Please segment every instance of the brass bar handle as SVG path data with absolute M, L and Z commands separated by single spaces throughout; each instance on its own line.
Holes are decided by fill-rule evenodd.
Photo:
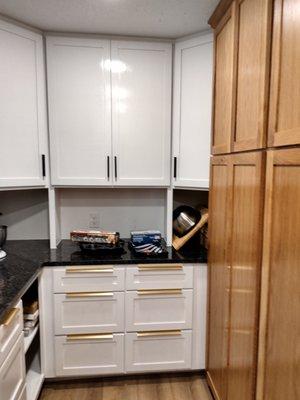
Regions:
M 138 270 L 141 271 L 147 271 L 168 270 L 183 270 L 183 266 L 179 264 L 144 264 L 142 265 L 138 265 Z
M 85 273 L 113 273 L 114 271 L 114 269 L 110 267 L 111 268 L 96 268 L 98 267 L 93 268 L 71 267 L 70 268 L 66 268 L 66 274 L 70 274 Z
M 171 330 L 167 331 L 149 331 L 137 332 L 137 337 L 149 337 L 160 336 L 158 337 L 165 336 L 181 336 L 181 330 Z
M 70 293 L 66 293 L 66 297 L 69 298 L 82 298 L 99 297 L 113 297 L 115 293 L 111 292 L 72 292 Z
M 105 334 L 77 334 L 67 335 L 67 341 L 77 341 L 94 340 L 98 340 L 113 339 L 113 335 L 112 333 L 109 333 Z
M 3 325 L 5 326 L 9 326 L 10 324 L 19 312 L 21 310 L 18 308 L 14 308 L 10 310 L 6 316 L 4 322 L 3 320 Z
M 153 289 L 147 290 L 138 290 L 137 293 L 139 295 L 173 295 L 182 294 L 182 289 L 179 289 L 176 288 L 172 289 L 157 289 L 151 290 Z

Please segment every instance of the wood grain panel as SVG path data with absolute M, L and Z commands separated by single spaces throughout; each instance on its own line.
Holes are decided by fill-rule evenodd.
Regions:
M 274 5 L 274 19 L 273 38 L 272 61 L 271 91 L 270 96 L 270 108 L 268 142 L 268 146 L 282 146 L 287 145 L 300 144 L 300 88 L 299 84 L 300 78 L 300 7 L 299 0 L 275 0 Z
M 229 352 L 228 390 L 227 395 L 229 400 L 250 400 L 254 398 L 255 388 L 255 377 L 257 353 L 258 311 L 260 287 L 261 257 L 262 222 L 265 154 L 261 152 L 252 152 L 231 156 L 232 170 L 230 182 L 231 188 L 230 201 L 230 237 L 229 264 L 231 268 L 230 305 Z
M 300 398 L 300 293 L 300 270 L 299 266 L 300 254 L 300 206 L 300 148 L 268 151 L 267 165 L 264 240 L 262 287 L 261 303 L 259 364 L 258 377 L 257 400 L 263 400 L 267 399 L 278 400 L 286 399 L 296 400 Z
M 215 31 L 215 37 L 214 62 L 215 66 L 214 87 L 214 105 L 213 126 L 212 149 L 213 154 L 229 153 L 230 149 L 234 126 L 235 89 L 234 85 L 235 79 L 236 55 L 236 20 L 235 3 L 233 3 L 224 16 Z
M 227 259 L 228 235 L 227 230 L 228 188 L 229 166 L 230 156 L 224 156 L 222 157 L 213 157 L 211 164 L 211 178 L 210 201 L 209 209 L 214 210 L 210 217 L 209 232 L 209 303 L 208 326 L 208 345 L 207 364 L 210 380 L 214 384 L 210 386 L 218 398 L 224 399 L 226 395 L 226 378 L 228 342 L 229 308 L 229 299 L 230 271 L 227 266 Z
M 240 151 L 251 150 L 264 147 L 266 142 L 268 93 L 269 83 L 269 63 L 271 36 L 271 18 L 272 0 L 237 0 L 238 37 L 237 78 L 236 119 L 236 124 L 233 145 L 233 151 Z

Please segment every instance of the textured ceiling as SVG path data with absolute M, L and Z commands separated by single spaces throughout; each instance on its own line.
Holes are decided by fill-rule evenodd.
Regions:
M 219 0 L 0 0 L 0 13 L 43 30 L 52 31 L 108 34 L 142 36 L 168 38 L 176 38 L 208 29 L 207 21 L 217 4 Z

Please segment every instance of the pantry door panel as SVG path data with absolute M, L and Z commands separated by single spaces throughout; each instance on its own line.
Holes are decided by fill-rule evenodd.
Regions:
M 275 0 L 274 7 L 274 23 L 273 36 L 272 67 L 269 123 L 268 144 L 270 147 L 300 144 L 300 91 L 299 87 L 300 75 L 300 9 L 299 0 Z
M 211 162 L 210 189 L 210 203 L 209 208 L 215 211 L 210 215 L 209 234 L 209 290 L 208 339 L 207 363 L 208 377 L 211 388 L 220 399 L 225 399 L 227 390 L 227 369 L 228 347 L 229 307 L 230 283 L 230 270 L 227 263 L 228 251 L 228 209 L 229 205 L 228 200 L 229 193 L 230 165 L 230 156 L 215 156 Z

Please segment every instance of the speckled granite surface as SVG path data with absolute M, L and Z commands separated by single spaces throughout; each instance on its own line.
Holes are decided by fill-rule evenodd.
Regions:
M 7 257 L 0 262 L 0 321 L 6 312 L 25 292 L 38 275 L 43 266 L 91 265 L 120 264 L 155 263 L 206 263 L 206 253 L 205 249 L 201 249 L 196 253 L 186 252 L 184 253 L 175 251 L 172 247 L 167 247 L 168 255 L 165 257 L 137 257 L 130 251 L 126 242 L 124 248 L 124 254 L 120 256 L 101 256 L 87 255 L 81 252 L 77 246 L 69 240 L 63 240 L 55 250 L 50 250 L 48 240 L 29 240 L 25 241 L 8 241 L 3 249 L 7 252 Z

